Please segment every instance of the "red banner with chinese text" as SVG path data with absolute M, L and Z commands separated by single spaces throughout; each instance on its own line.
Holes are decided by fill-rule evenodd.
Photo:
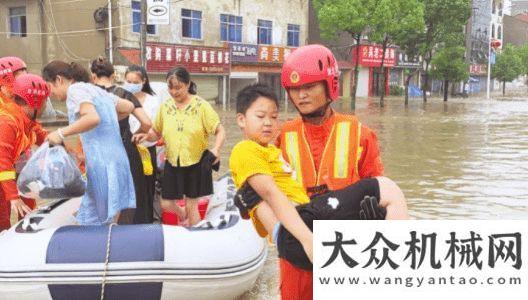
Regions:
M 382 60 L 384 56 L 382 47 L 378 45 L 359 45 L 359 64 L 366 67 L 380 67 Z M 387 67 L 394 67 L 396 59 L 395 48 L 387 48 L 385 53 L 384 66 Z M 356 61 L 356 52 L 357 46 L 352 48 L 352 61 L 354 65 Z
M 230 51 L 228 48 L 195 46 L 189 45 L 178 45 L 168 44 L 148 43 L 146 47 L 147 70 L 150 72 L 166 72 L 175 67 L 179 66 L 184 67 L 191 73 L 201 73 L 228 74 L 230 71 Z

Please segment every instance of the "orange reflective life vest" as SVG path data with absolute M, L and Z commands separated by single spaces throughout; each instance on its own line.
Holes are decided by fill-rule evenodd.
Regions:
M 24 122 L 22 118 L 22 112 L 14 106 L 10 106 L 8 104 L 0 108 L 0 117 L 7 118 L 8 122 L 14 123 L 17 129 L 16 134 L 16 138 L 14 144 L 14 153 L 0 153 L 0 155 L 12 155 L 14 159 L 12 160 L 17 161 L 22 153 L 30 149 L 32 145 L 36 143 L 36 134 L 31 130 L 26 130 Z M 0 173 L 0 181 L 9 180 L 15 178 L 15 174 L 14 170 L 12 171 L 7 171 Z
M 358 163 L 363 150 L 360 145 L 361 131 L 361 124 L 355 116 L 340 114 L 334 111 L 334 123 L 322 154 L 320 165 L 317 172 L 307 139 L 303 122 L 301 118 L 295 119 L 284 124 L 280 137 L 280 146 L 285 158 L 295 171 L 293 176 L 295 180 L 302 184 L 310 196 L 332 190 L 336 190 L 344 188 L 361 179 L 358 172 Z

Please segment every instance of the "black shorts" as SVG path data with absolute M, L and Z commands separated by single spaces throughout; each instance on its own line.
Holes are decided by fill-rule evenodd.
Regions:
M 191 166 L 181 167 L 174 167 L 167 161 L 164 168 L 162 183 L 162 198 L 166 200 L 172 200 L 183 199 L 184 197 L 191 198 L 199 198 L 213 194 L 212 172 L 209 170 L 204 170 L 200 162 Z
M 340 190 L 330 192 L 313 198 L 310 203 L 298 206 L 296 208 L 300 216 L 308 227 L 313 231 L 313 220 L 359 220 L 360 202 L 367 196 L 373 196 L 380 200 L 380 191 L 378 179 L 372 178 L 367 178 L 359 181 L 352 185 Z M 302 246 L 296 238 L 287 230 L 281 224 L 278 234 L 277 241 L 277 245 L 279 256 L 297 267 L 307 270 L 312 270 L 312 265 L 305 253 Z

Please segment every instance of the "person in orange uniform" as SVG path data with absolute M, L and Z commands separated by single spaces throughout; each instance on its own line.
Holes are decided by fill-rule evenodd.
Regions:
M 12 56 L 10 57 L 4 57 L 0 58 L 0 108 L 4 106 L 10 106 L 17 105 L 13 99 L 14 95 L 12 89 L 13 91 L 13 85 L 16 78 L 21 75 L 28 74 L 27 69 L 25 62 L 21 59 L 17 57 Z M 33 126 L 32 130 L 36 136 L 37 144 L 38 145 L 42 144 L 45 139 L 47 135 L 47 130 L 46 132 L 38 122 Z
M 15 163 L 19 160 L 20 156 L 30 149 L 33 144 L 42 143 L 43 139 L 35 134 L 35 127 L 40 126 L 35 120 L 42 112 L 43 105 L 50 92 L 49 88 L 45 81 L 39 76 L 31 74 L 24 74 L 17 77 L 12 84 L 12 100 L 16 105 L 4 104 L 0 109 L 0 221 L 0 231 L 10 228 L 10 213 L 12 209 L 21 217 L 30 212 L 35 206 L 35 201 L 31 199 L 20 199 L 16 185 L 16 176 Z
M 290 100 L 301 116 L 284 124 L 277 144 L 280 148 L 286 161 L 291 165 L 295 172 L 294 177 L 305 189 L 310 197 L 320 195 L 345 188 L 364 178 L 383 176 L 383 170 L 377 138 L 374 132 L 362 124 L 355 116 L 338 113 L 329 106 L 339 97 L 339 72 L 337 62 L 332 52 L 322 45 L 308 45 L 299 48 L 286 58 L 282 70 L 281 81 L 288 94 Z M 280 259 L 282 299 L 312 299 L 312 270 L 304 270 L 294 266 L 285 260 Z
M 27 73 L 27 67 L 23 60 L 17 57 L 2 57 L 0 60 L 0 107 L 9 103 L 13 103 L 12 96 L 12 88 L 15 78 L 19 75 Z

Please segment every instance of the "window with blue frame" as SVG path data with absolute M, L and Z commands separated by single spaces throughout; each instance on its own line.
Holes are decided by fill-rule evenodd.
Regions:
M 238 42 L 242 42 L 242 21 L 243 21 L 241 16 L 230 15 L 226 14 L 221 14 L 220 19 L 221 27 L 220 25 L 221 37 L 221 41 Z
M 272 44 L 272 21 L 262 20 L 258 19 L 258 44 Z
M 182 36 L 188 38 L 201 39 L 202 35 L 201 32 L 202 16 L 202 12 L 200 11 L 185 9 L 181 9 L 182 25 Z
M 23 7 L 17 7 L 9 8 L 9 25 L 10 37 L 27 37 L 26 10 L 26 6 Z
M 299 46 L 300 28 L 300 25 L 288 24 L 287 39 L 287 44 L 288 46 L 297 47 Z
M 141 2 L 139 1 L 133 1 L 131 2 L 132 12 L 132 16 L 133 24 L 132 29 L 133 27 L 133 32 L 138 33 L 140 33 L 141 29 Z M 152 34 L 152 35 L 156 34 L 156 25 L 147 25 L 147 34 Z

